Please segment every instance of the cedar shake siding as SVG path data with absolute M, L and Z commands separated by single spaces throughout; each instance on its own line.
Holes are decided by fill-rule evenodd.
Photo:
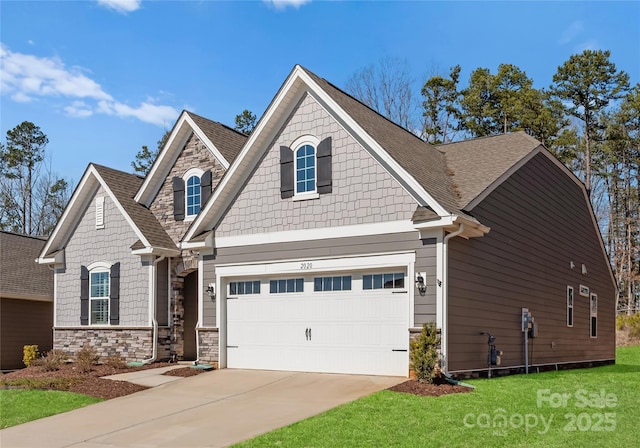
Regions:
M 318 228 L 411 219 L 417 203 L 382 166 L 348 134 L 332 116 L 309 94 L 305 94 L 253 174 L 216 230 L 216 237 L 273 232 L 288 230 Z M 280 165 L 280 146 L 290 147 L 295 140 L 304 135 L 311 135 L 322 141 L 331 136 L 332 152 L 332 193 L 322 194 L 317 199 L 301 201 L 281 198 Z
M 539 153 L 490 194 L 470 212 L 491 230 L 485 237 L 466 240 L 455 238 L 449 242 L 449 370 L 453 372 L 485 369 L 487 356 L 487 337 L 479 332 L 489 332 L 495 336 L 497 349 L 504 351 L 501 367 L 524 366 L 524 345 L 521 329 L 521 308 L 528 308 L 539 327 L 539 337 L 529 340 L 530 365 L 603 360 L 613 360 L 615 356 L 615 292 L 606 258 L 599 243 L 599 237 L 581 188 L 545 155 Z M 590 338 L 589 298 L 579 295 L 580 284 L 589 287 L 591 292 L 598 295 L 598 338 Z M 567 327 L 567 285 L 574 287 L 574 326 Z M 582 275 L 583 263 L 588 271 Z
M 149 293 L 148 289 L 150 266 L 143 266 L 140 256 L 131 254 L 130 246 L 139 239 L 128 222 L 121 214 L 109 196 L 101 187 L 92 198 L 79 223 L 65 248 L 65 268 L 57 270 L 56 275 L 57 286 L 55 327 L 77 327 L 81 326 L 80 313 L 81 281 L 80 280 L 81 266 L 88 266 L 95 262 L 104 262 L 110 264 L 120 262 L 119 325 L 113 328 L 132 326 L 149 326 Z M 104 228 L 96 230 L 95 219 L 95 196 L 104 196 Z
M 341 238 L 251 246 L 220 248 L 216 249 L 216 256 L 204 256 L 204 284 L 215 283 L 215 264 L 261 263 L 265 262 L 326 257 L 363 256 L 369 254 L 380 254 L 392 252 L 416 251 L 415 272 L 426 272 L 427 293 L 423 296 L 416 292 L 414 310 L 416 328 L 424 323 L 435 321 L 436 305 L 436 239 L 420 240 L 417 231 L 395 234 Z M 216 326 L 215 305 L 207 297 L 204 301 L 204 327 L 212 327 Z M 408 279 L 409 284 L 413 285 L 412 279 Z
M 42 301 L 23 300 L 3 298 L 1 302 L 0 325 L 0 370 L 18 369 L 25 367 L 23 363 L 23 345 L 37 345 L 39 352 L 43 354 L 52 349 L 52 335 L 53 303 Z

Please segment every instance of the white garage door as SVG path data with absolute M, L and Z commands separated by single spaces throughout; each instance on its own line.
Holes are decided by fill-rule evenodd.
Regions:
M 381 271 L 347 272 L 301 276 L 292 275 L 268 278 L 227 279 L 227 367 L 235 368 L 407 376 L 408 372 L 408 330 L 409 300 L 405 267 Z

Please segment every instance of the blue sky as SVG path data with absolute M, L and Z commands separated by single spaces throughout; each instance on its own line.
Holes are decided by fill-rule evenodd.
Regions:
M 559 64 L 585 49 L 609 49 L 618 68 L 630 73 L 632 84 L 640 82 L 640 1 L 534 2 L 372 2 L 283 0 L 279 1 L 149 1 L 127 0 L 73 1 L 1 1 L 0 6 L 1 77 L 0 132 L 4 143 L 6 131 L 25 120 L 35 122 L 48 136 L 53 171 L 77 183 L 90 161 L 127 171 L 141 145 L 155 146 L 165 129 L 169 129 L 183 108 L 233 127 L 235 115 L 248 108 L 260 116 L 296 62 L 303 65 L 342 88 L 356 70 L 387 57 L 405 58 L 416 81 L 416 94 L 424 81 L 435 72 L 446 74 L 450 66 L 461 64 L 463 86 L 472 70 L 483 66 L 495 73 L 499 63 L 514 63 L 534 79 L 535 87 L 548 87 Z

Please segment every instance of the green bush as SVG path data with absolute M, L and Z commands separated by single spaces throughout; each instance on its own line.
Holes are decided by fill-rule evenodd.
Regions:
M 23 348 L 23 362 L 26 367 L 28 367 L 33 364 L 33 363 L 38 357 L 38 345 L 24 345 Z
M 437 334 L 437 330 L 434 323 L 423 324 L 422 330 L 419 336 L 410 342 L 410 354 L 411 364 L 417 379 L 421 382 L 430 383 L 438 376 L 440 371 L 438 363 L 438 349 L 440 345 L 440 336 Z
M 97 365 L 99 360 L 99 356 L 97 350 L 93 347 L 89 345 L 84 345 L 83 348 L 78 351 L 76 355 L 76 364 L 80 372 L 88 372 L 92 370 L 93 366 Z
M 616 326 L 617 330 L 628 331 L 631 337 L 640 337 L 640 312 L 632 315 L 619 315 L 616 320 Z

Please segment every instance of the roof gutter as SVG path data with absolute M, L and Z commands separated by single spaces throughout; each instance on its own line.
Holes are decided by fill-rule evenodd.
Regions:
M 465 238 L 479 237 L 483 236 L 490 231 L 490 227 L 485 226 L 475 219 L 455 214 L 444 216 L 435 219 L 412 224 L 414 228 L 422 232 L 434 229 L 443 229 L 446 231 L 457 231 L 460 226 L 464 224 L 463 229 L 463 233 L 459 235 Z

